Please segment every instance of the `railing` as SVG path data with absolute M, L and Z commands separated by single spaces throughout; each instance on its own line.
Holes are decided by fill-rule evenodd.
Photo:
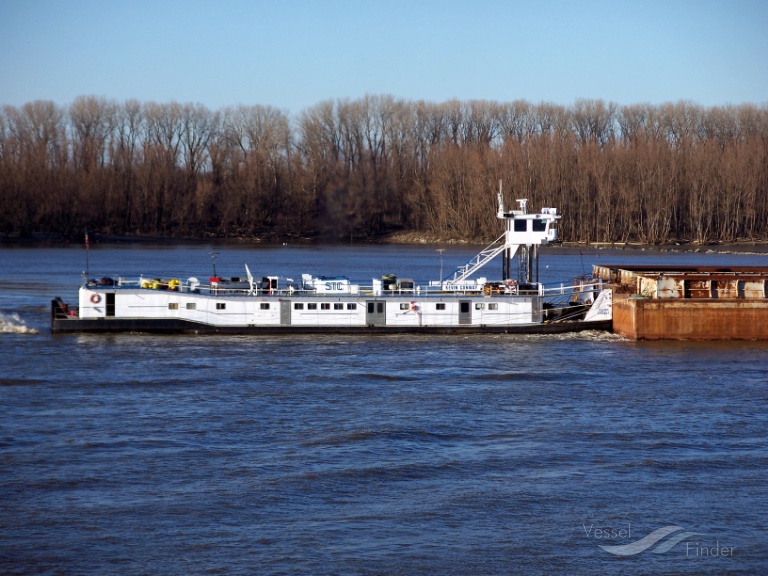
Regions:
M 92 288 L 135 289 L 170 291 L 182 293 L 198 293 L 225 296 L 280 296 L 284 297 L 307 296 L 322 298 L 334 298 L 352 296 L 374 297 L 387 296 L 409 296 L 417 298 L 439 298 L 484 295 L 488 297 L 519 296 L 540 296 L 545 298 L 568 297 L 576 295 L 595 296 L 606 287 L 606 283 L 601 279 L 578 280 L 574 283 L 538 284 L 525 285 L 496 283 L 478 284 L 476 288 L 466 286 L 459 290 L 447 290 L 437 283 L 429 286 L 404 289 L 374 291 L 373 285 L 350 285 L 350 292 L 341 292 L 319 293 L 313 290 L 295 286 L 274 289 L 254 288 L 232 288 L 195 282 L 152 279 L 141 277 L 135 281 L 120 277 L 113 285 L 88 285 Z
M 505 233 L 479 253 L 465 265 L 458 267 L 452 276 L 442 279 L 445 284 L 454 284 L 462 282 L 502 252 L 506 246 L 506 233 Z

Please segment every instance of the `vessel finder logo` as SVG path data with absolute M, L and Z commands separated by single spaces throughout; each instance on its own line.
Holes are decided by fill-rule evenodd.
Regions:
M 702 533 L 693 532 L 689 532 L 678 526 L 671 525 L 657 529 L 646 536 L 636 541 L 623 545 L 599 545 L 599 547 L 608 552 L 617 556 L 630 556 L 638 554 L 647 550 L 658 544 L 651 552 L 658 554 L 664 553 L 670 550 L 680 542 L 693 536 L 700 535 Z
M 703 536 L 703 533 L 688 531 L 678 525 L 670 525 L 658 529 L 643 537 L 625 544 L 614 545 L 598 544 L 599 548 L 613 555 L 622 557 L 633 556 L 646 551 L 656 554 L 664 554 L 685 540 L 685 555 L 699 557 L 730 557 L 734 555 L 734 546 L 721 546 L 719 538 L 712 547 L 711 543 L 700 542 L 696 539 L 688 540 L 695 536 Z M 631 524 L 627 524 L 626 528 L 596 527 L 592 524 L 588 526 L 583 522 L 583 527 L 587 537 L 598 539 L 632 539 L 632 533 Z

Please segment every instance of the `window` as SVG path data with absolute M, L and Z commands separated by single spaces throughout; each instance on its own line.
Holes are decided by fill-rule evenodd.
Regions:
M 408 303 L 400 303 L 400 310 L 409 310 L 410 307 Z
M 330 303 L 321 303 L 321 310 L 330 310 Z
M 178 310 L 179 306 L 178 307 L 178 303 L 169 303 L 168 305 L 168 309 L 171 310 Z
M 446 307 L 445 303 L 437 303 L 436 306 L 436 310 L 445 310 L 446 308 Z
M 498 303 L 489 303 L 488 306 L 488 310 L 498 310 Z
M 478 310 L 483 310 L 484 308 L 484 303 L 475 303 L 475 309 Z
M 270 308 L 270 304 L 268 303 L 260 303 L 260 309 L 263 310 L 269 310 Z
M 294 303 L 294 310 L 303 310 L 304 308 L 304 304 L 302 303 Z
M 373 302 L 369 302 L 367 305 L 367 311 L 369 314 L 373 314 L 374 312 L 374 304 Z
M 192 302 L 190 302 L 186 304 L 186 309 L 189 310 L 196 310 L 196 303 Z
M 334 303 L 334 310 L 343 310 L 344 308 L 344 307 L 343 303 Z
M 357 308 L 357 307 L 356 303 L 348 303 L 347 306 L 347 310 L 356 310 Z
M 469 313 L 470 311 L 470 303 L 468 302 L 460 302 L 460 313 Z
M 307 305 L 307 309 L 310 310 L 316 310 L 317 308 L 317 303 L 308 303 Z
M 218 303 L 217 301 L 216 305 L 216 309 L 218 310 L 222 310 L 226 309 L 226 303 Z
M 546 220 L 541 219 L 543 220 L 533 220 L 532 223 L 532 230 L 535 232 L 544 232 L 546 229 Z
M 514 231 L 517 232 L 523 232 L 527 231 L 527 220 L 523 219 L 515 219 L 514 222 Z

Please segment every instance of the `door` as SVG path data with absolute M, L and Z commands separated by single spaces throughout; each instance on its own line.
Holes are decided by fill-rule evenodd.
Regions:
M 291 325 L 291 306 L 292 304 L 290 300 L 280 300 L 280 321 L 281 325 Z
M 366 301 L 366 324 L 370 326 L 375 325 L 386 325 L 385 302 L 373 300 L 375 301 Z
M 106 293 L 106 311 L 105 313 L 107 317 L 115 317 L 115 293 Z
M 461 300 L 459 303 L 459 325 L 471 325 L 472 323 L 471 301 Z

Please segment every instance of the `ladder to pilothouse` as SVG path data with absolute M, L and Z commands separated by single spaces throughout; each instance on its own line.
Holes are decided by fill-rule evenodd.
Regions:
M 478 254 L 466 264 L 458 267 L 453 275 L 443 280 L 443 283 L 453 284 L 462 282 L 482 267 L 501 253 L 507 247 L 506 232 Z M 517 245 L 508 246 L 516 251 Z

